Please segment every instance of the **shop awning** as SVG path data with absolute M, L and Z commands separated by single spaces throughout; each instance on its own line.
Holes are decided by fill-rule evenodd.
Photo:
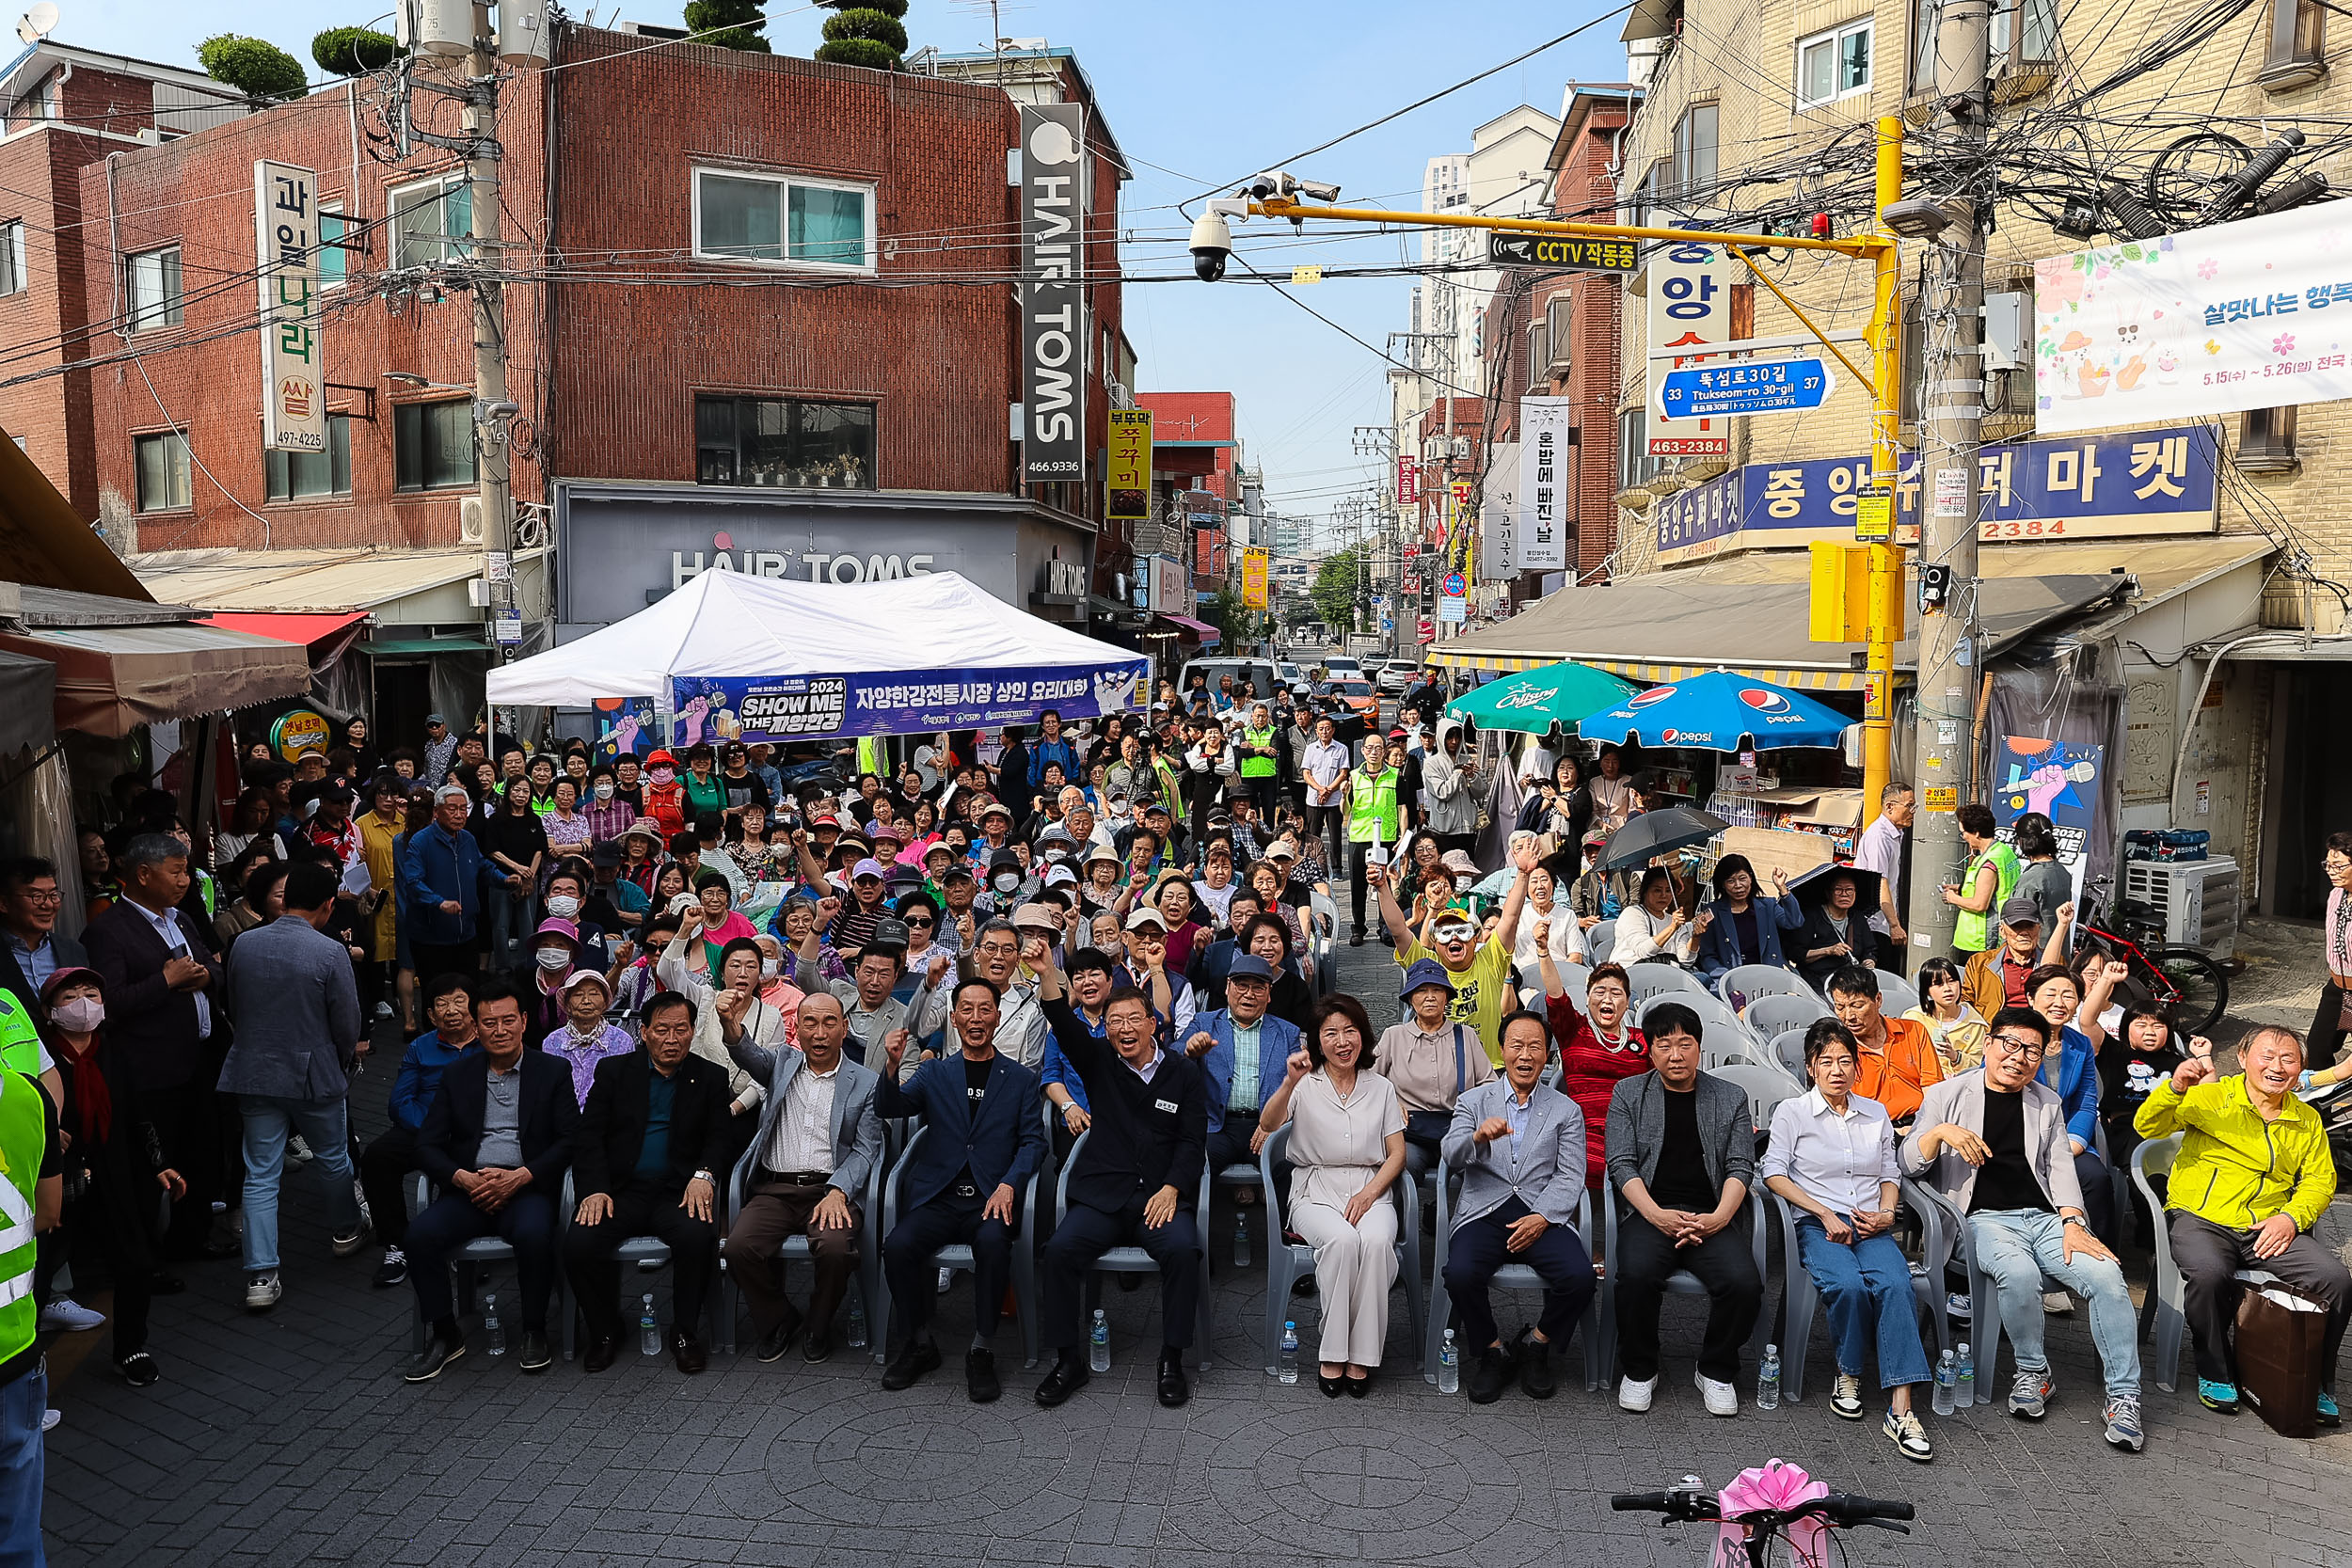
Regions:
M 1221 641 L 1221 633 L 1216 627 L 1195 618 L 1176 613 L 1159 612 L 1154 619 L 1177 627 L 1187 638 L 1204 644 L 1213 644 Z
M 405 638 L 362 640 L 355 644 L 355 651 L 374 657 L 406 657 L 466 654 L 486 654 L 489 646 L 478 639 L 449 637 Z
M 0 654 L 0 756 L 11 755 L 27 747 L 44 748 L 55 736 L 54 715 L 56 678 L 54 668 L 41 658 L 17 654 Z
M 320 613 L 275 613 L 216 612 L 209 618 L 213 626 L 307 647 L 328 639 L 367 616 L 365 611 Z
M 339 614 L 371 610 L 441 590 L 433 602 L 447 613 L 409 613 L 402 619 L 452 621 L 480 616 L 455 589 L 484 571 L 480 548 L 458 546 L 417 549 L 358 548 L 252 551 L 205 549 L 151 552 L 127 558 L 132 569 L 155 596 L 215 611 L 266 615 Z M 546 555 L 544 548 L 516 552 L 517 569 Z
M 47 661 L 55 667 L 55 727 L 118 738 L 140 724 L 233 709 L 308 691 L 311 673 L 304 649 L 285 642 L 191 622 L 171 625 L 42 626 L 33 635 L 0 634 L 0 650 Z

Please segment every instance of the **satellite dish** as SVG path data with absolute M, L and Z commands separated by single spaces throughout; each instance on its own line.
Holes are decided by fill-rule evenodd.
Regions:
M 16 30 L 21 40 L 29 45 L 37 42 L 54 30 L 59 20 L 58 7 L 48 0 L 37 0 L 21 18 Z

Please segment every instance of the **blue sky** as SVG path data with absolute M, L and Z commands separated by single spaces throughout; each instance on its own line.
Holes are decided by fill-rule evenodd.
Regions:
M 1470 129 L 1524 101 L 1556 114 L 1567 80 L 1618 80 L 1624 70 L 1618 21 L 1293 166 L 1281 160 L 1568 30 L 1613 0 L 1494 0 L 1467 11 L 1383 0 L 1282 7 L 1255 0 L 1190 0 L 1145 5 L 1101 0 L 1008 0 L 1001 11 L 1002 34 L 1073 48 L 1094 84 L 1111 130 L 1136 166 L 1122 205 L 1130 276 L 1188 272 L 1177 200 L 1270 166 L 1341 184 L 1349 203 L 1417 206 L 1423 163 L 1436 153 L 1468 150 Z M 1230 389 L 1237 395 L 1243 437 L 1282 510 L 1321 516 L 1343 490 L 1373 477 L 1375 467 L 1352 452 L 1352 427 L 1386 420 L 1386 364 L 1268 288 L 1188 281 L 1129 287 L 1126 331 L 1139 356 L 1141 389 Z M 308 40 L 320 26 L 363 21 L 383 0 L 243 0 L 237 6 L 180 0 L 60 0 L 59 40 L 192 66 L 198 40 L 228 29 L 267 37 L 309 64 Z M 1406 325 L 1408 277 L 1339 279 L 1295 291 L 1298 298 L 1376 346 Z M 1281 273 L 1296 261 L 1365 265 L 1405 261 L 1409 239 L 1363 235 L 1299 246 L 1282 244 L 1278 229 L 1259 219 L 1241 230 L 1243 251 L 1267 246 L 1263 265 Z M 913 42 L 958 50 L 986 48 L 993 31 L 987 4 L 965 0 L 914 0 L 906 21 Z M 812 51 L 825 13 L 793 0 L 772 0 L 768 34 L 779 54 Z M 595 14 L 676 24 L 681 0 L 596 0 Z

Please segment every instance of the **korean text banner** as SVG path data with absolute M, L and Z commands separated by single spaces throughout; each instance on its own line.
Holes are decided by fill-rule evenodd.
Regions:
M 1007 723 L 1034 724 L 1049 707 L 1069 721 L 1117 712 L 1134 705 L 1147 674 L 1146 660 L 1104 665 L 1054 667 L 1014 671 L 967 670 L 755 677 L 689 677 L 674 681 L 675 742 L 738 739 L 747 744 L 993 727 Z
M 1149 518 L 1152 445 L 1152 414 L 1148 409 L 1112 409 L 1109 414 L 1109 432 L 1105 483 L 1106 517 L 1115 520 L 1143 521 Z
M 255 163 L 255 212 L 263 387 L 262 445 L 265 449 L 321 453 L 327 448 L 327 422 L 317 304 L 319 224 L 315 172 L 296 166 L 262 160 Z
M 1525 396 L 1520 401 L 1520 441 L 1518 448 L 1516 542 L 1518 569 L 1553 571 L 1566 566 L 1565 531 L 1573 499 L 1570 434 L 1574 424 L 1575 399 Z
M 2073 432 L 2152 420 L 2176 420 L 2352 397 L 2352 216 L 2335 201 L 2185 232 L 2046 258 L 2036 262 L 2037 427 L 2043 434 Z

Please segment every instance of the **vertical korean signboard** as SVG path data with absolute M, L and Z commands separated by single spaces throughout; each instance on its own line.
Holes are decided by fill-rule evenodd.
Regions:
M 1109 416 L 1105 484 L 1106 519 L 1142 521 L 1149 519 L 1150 485 L 1152 446 L 1152 413 L 1144 409 L 1111 409 Z
M 1246 548 L 1243 553 L 1242 575 L 1242 594 L 1244 609 L 1262 611 L 1269 607 L 1268 587 L 1269 552 L 1259 548 Z
M 1083 107 L 1063 103 L 1021 108 L 1021 189 L 1024 391 L 1023 417 L 1023 478 L 1025 483 L 1085 481 L 1086 318 L 1083 283 L 1086 180 Z
M 1397 464 L 1396 499 L 1400 505 L 1415 505 L 1420 499 L 1420 471 L 1417 460 L 1409 454 L 1398 456 Z
M 264 449 L 320 453 L 326 449 L 326 419 L 317 303 L 318 299 L 316 177 L 312 170 L 263 160 L 255 163 L 256 237 L 262 329 Z
M 1565 515 L 1570 491 L 1569 437 L 1575 399 L 1529 396 L 1520 400 L 1517 527 L 1514 534 L 1519 570 L 1555 571 L 1566 568 Z
M 1673 419 L 1665 416 L 1661 397 L 1667 372 L 1709 361 L 1711 348 L 1732 341 L 1729 258 L 1717 247 L 1699 244 L 1669 244 L 1659 252 L 1649 267 L 1647 348 L 1650 398 L 1646 448 L 1650 456 L 1725 456 L 1730 451 L 1726 419 Z

